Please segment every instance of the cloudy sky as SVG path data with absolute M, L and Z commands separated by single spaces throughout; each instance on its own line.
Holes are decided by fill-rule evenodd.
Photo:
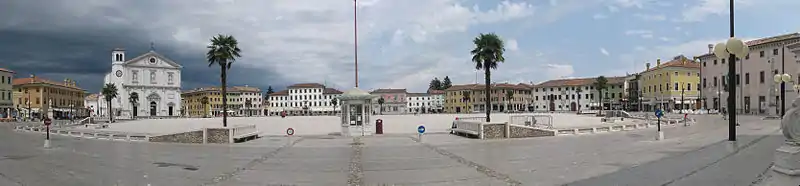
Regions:
M 493 74 L 493 80 L 500 82 L 540 82 L 554 78 L 622 75 L 642 69 L 645 62 L 682 54 L 692 56 L 705 52 L 707 44 L 723 40 L 728 34 L 727 0 L 360 0 L 357 4 L 358 21 L 360 87 L 364 89 L 385 88 L 407 88 L 411 91 L 424 91 L 431 78 L 449 76 L 456 83 L 473 83 L 477 77 L 470 60 L 471 40 L 480 33 L 495 32 L 506 41 L 506 60 Z M 326 83 L 330 86 L 345 90 L 353 86 L 353 36 L 353 0 L 0 0 L 0 41 L 0 67 L 17 71 L 19 76 L 27 76 L 32 73 L 54 80 L 72 78 L 91 92 L 97 92 L 102 84 L 102 76 L 110 70 L 111 59 L 110 50 L 117 47 L 126 48 L 130 57 L 145 53 L 154 42 L 156 51 L 183 65 L 183 89 L 220 84 L 218 67 L 209 68 L 204 57 L 209 38 L 217 34 L 230 34 L 239 39 L 243 57 L 236 61 L 230 73 L 229 84 L 282 88 L 289 84 L 311 82 Z M 790 17 L 799 17 L 800 0 L 737 0 L 737 35 L 741 38 L 756 38 L 800 31 L 800 25 Z

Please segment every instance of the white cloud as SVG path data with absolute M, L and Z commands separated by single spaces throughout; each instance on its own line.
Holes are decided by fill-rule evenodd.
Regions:
M 598 14 L 600 13 L 593 15 L 593 19 L 597 20 L 602 19 L 604 19 L 608 17 L 609 16 L 607 16 L 603 14 Z
M 624 8 L 632 7 L 643 8 L 644 4 L 647 0 L 615 0 L 615 2 L 614 3 Z
M 545 73 L 548 79 L 556 79 L 561 78 L 573 76 L 574 70 L 572 65 L 564 64 L 546 64 L 545 66 L 544 64 L 545 72 Z
M 505 44 L 506 44 L 506 49 L 510 51 L 518 51 L 519 49 L 517 40 L 513 39 L 508 39 L 510 40 L 507 40 Z
M 609 11 L 610 12 L 614 13 L 619 11 L 619 8 L 615 6 L 611 5 L 608 5 L 607 8 Z
M 669 41 L 672 39 L 665 37 L 660 37 L 659 39 L 663 41 Z
M 610 55 L 608 51 L 604 48 L 600 47 L 602 48 L 599 48 L 600 52 L 606 56 L 609 56 Z
M 688 5 L 684 4 L 684 6 L 689 8 L 683 10 L 682 14 L 682 19 L 676 21 L 693 22 L 697 22 L 705 20 L 705 18 L 711 15 L 727 15 L 729 12 L 729 0 L 701 0 L 699 4 L 695 5 Z M 742 8 L 752 4 L 751 0 L 735 0 L 736 9 Z
M 662 15 L 657 15 L 639 14 L 634 14 L 634 16 L 640 19 L 647 21 L 662 21 L 666 20 L 666 16 Z
M 654 33 L 650 30 L 626 30 L 624 33 L 627 35 L 636 35 L 649 34 L 650 34 Z

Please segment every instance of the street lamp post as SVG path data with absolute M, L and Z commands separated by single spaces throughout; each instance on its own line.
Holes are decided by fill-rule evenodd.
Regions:
M 773 78 L 774 81 L 781 84 L 780 91 L 780 104 L 781 110 L 780 114 L 781 118 L 785 115 L 785 86 L 787 82 L 791 82 L 792 78 L 789 74 L 775 74 Z
M 736 141 L 736 115 L 735 112 L 736 106 L 735 96 L 736 98 L 735 84 L 736 80 L 735 73 L 736 70 L 735 63 L 737 57 L 744 58 L 749 52 L 749 47 L 742 41 L 734 37 L 734 0 L 730 0 L 730 37 L 726 43 L 719 43 L 715 45 L 714 50 L 715 56 L 720 59 L 728 58 L 728 90 L 729 94 L 727 100 L 728 104 L 729 126 L 729 136 L 728 141 Z

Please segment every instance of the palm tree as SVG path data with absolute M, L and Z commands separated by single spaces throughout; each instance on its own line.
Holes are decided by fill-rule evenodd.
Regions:
M 135 113 L 137 108 L 139 97 L 138 98 L 138 93 L 134 92 L 129 96 L 129 102 L 131 105 L 131 119 L 135 119 L 134 113 Z
M 514 96 L 514 94 L 513 90 L 507 90 L 506 93 L 506 104 L 505 109 L 510 112 L 511 111 L 508 107 L 509 103 L 510 103 Z
M 383 106 L 384 102 L 385 104 L 385 99 L 382 97 L 378 99 L 378 103 L 380 107 L 380 109 L 379 109 L 381 116 L 384 109 L 383 108 Z
M 206 118 L 208 117 L 208 108 L 209 98 L 204 96 L 205 97 L 202 97 L 200 101 L 203 107 L 203 117 Z
M 210 39 L 211 43 L 207 48 L 209 49 L 206 56 L 207 60 L 209 64 L 209 67 L 216 63 L 220 66 L 221 77 L 220 75 L 222 93 L 223 123 L 223 127 L 227 127 L 227 84 L 226 80 L 227 76 L 226 74 L 228 69 L 230 69 L 233 62 L 235 62 L 236 58 L 241 57 L 240 52 L 242 51 L 238 47 L 238 42 L 233 36 L 229 35 L 224 35 L 220 34 Z
M 111 104 L 112 100 L 118 96 L 118 90 L 115 84 L 109 83 L 105 84 L 101 91 L 107 103 L 109 116 L 109 122 L 112 123 L 113 121 L 113 116 Z
M 483 69 L 485 77 L 485 88 L 486 122 L 490 122 L 491 102 L 490 96 L 491 84 L 491 69 L 496 69 L 498 64 L 505 61 L 503 54 L 505 50 L 503 41 L 500 37 L 493 33 L 485 34 L 482 33 L 472 41 L 475 45 L 475 47 L 470 53 L 473 55 L 472 60 L 475 64 L 475 68 L 479 70 Z
M 578 107 L 577 110 L 580 111 L 581 107 L 580 101 L 581 97 L 582 90 L 583 91 L 581 87 L 579 87 L 576 90 L 577 95 L 578 93 L 577 106 Z
M 332 98 L 330 102 L 330 103 L 333 107 L 333 112 L 335 115 L 336 107 L 338 104 L 338 99 L 336 98 Z
M 607 89 L 608 84 L 607 86 L 608 80 L 603 76 L 599 76 L 596 80 L 593 85 L 598 92 L 599 94 L 598 96 L 600 100 L 600 112 L 597 114 L 601 115 L 604 108 L 603 102 L 604 100 L 602 94 L 603 96 L 603 90 Z

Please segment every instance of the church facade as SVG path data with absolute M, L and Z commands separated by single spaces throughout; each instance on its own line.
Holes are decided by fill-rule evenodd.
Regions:
M 112 60 L 111 71 L 105 75 L 104 84 L 114 83 L 118 90 L 118 96 L 112 100 L 112 109 L 111 113 L 117 118 L 128 118 L 167 117 L 177 117 L 181 115 L 181 74 L 182 66 L 175 62 L 152 50 L 136 57 L 127 60 L 125 50 L 117 48 L 112 51 Z M 106 99 L 101 95 L 98 99 L 99 104 L 107 105 Z M 131 97 L 137 97 L 138 99 L 132 101 Z

